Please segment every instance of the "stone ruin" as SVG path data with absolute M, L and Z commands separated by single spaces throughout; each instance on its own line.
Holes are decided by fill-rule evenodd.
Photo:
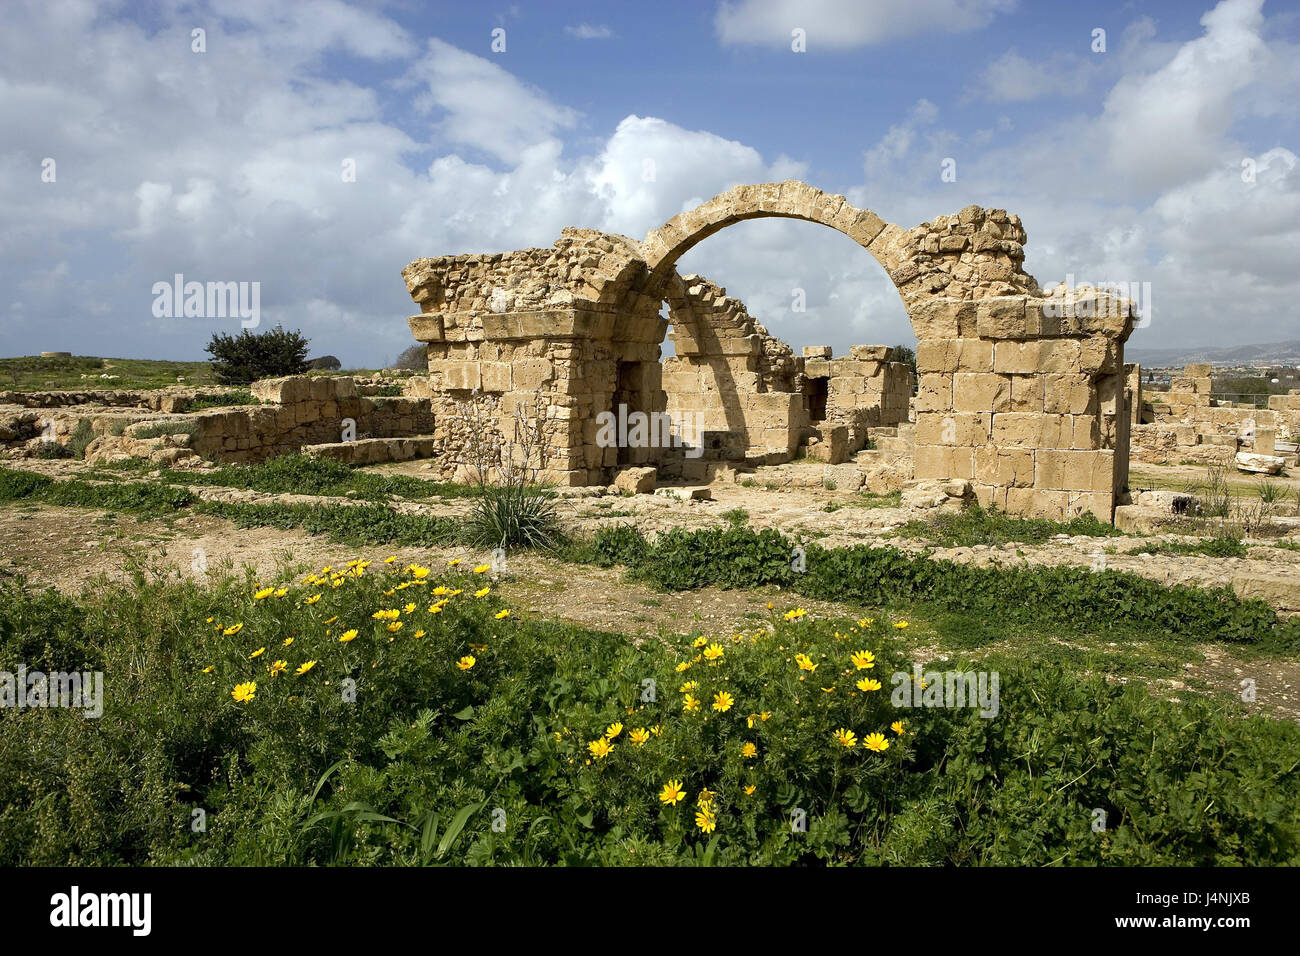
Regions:
M 966 482 L 981 505 L 1056 518 L 1089 511 L 1108 522 L 1127 488 L 1131 403 L 1122 350 L 1137 317 L 1130 302 L 1091 287 L 1045 291 L 1022 268 L 1026 235 L 1017 216 L 973 206 L 906 230 L 800 181 L 734 187 L 637 240 L 593 230 L 566 227 L 552 248 L 416 259 L 403 270 L 407 290 L 421 311 L 408 319 L 414 338 L 428 345 L 428 391 L 440 459 L 450 463 L 464 438 L 464 404 L 473 398 L 488 405 L 498 446 L 507 448 L 518 419 L 546 419 L 547 438 L 533 466 L 561 485 L 608 484 L 626 469 L 656 467 L 664 476 L 703 479 L 719 467 L 787 461 L 802 453 L 833 463 L 865 445 L 874 422 L 886 429 L 908 417 L 900 397 L 912 390 L 883 347 L 858 346 L 840 360 L 818 350 L 797 358 L 712 282 L 676 272 L 676 261 L 695 244 L 733 223 L 760 217 L 784 217 L 824 224 L 853 238 L 884 268 L 900 294 L 917 338 L 918 392 L 912 404 L 915 482 Z M 701 424 L 679 447 L 601 440 L 602 417 L 618 413 L 688 417 Z M 661 363 L 659 350 L 671 326 L 676 355 Z
M 1132 455 L 1135 460 L 1160 464 L 1190 463 L 1216 465 L 1239 465 L 1243 470 L 1273 472 L 1296 464 L 1296 440 L 1300 435 L 1300 389 L 1287 394 L 1269 396 L 1268 409 L 1212 399 L 1212 365 L 1200 363 L 1185 366 L 1182 376 L 1173 378 L 1167 391 L 1142 392 L 1140 367 L 1129 365 L 1129 384 L 1134 396 L 1132 411 Z
M 6 455 L 31 454 L 33 443 L 91 429 L 87 461 L 144 456 L 166 465 L 258 461 L 297 450 L 358 465 L 423 456 L 446 477 L 464 478 L 473 458 L 526 467 L 560 486 L 615 485 L 643 491 L 660 479 L 687 484 L 805 456 L 845 473 L 845 487 L 906 488 L 915 499 L 969 497 L 1012 513 L 1061 518 L 1087 511 L 1109 522 L 1127 492 L 1130 433 L 1141 428 L 1132 395 L 1141 385 L 1123 361 L 1123 347 L 1137 317 L 1130 302 L 1091 287 L 1043 289 L 1022 268 L 1026 235 L 1017 215 L 973 206 L 906 230 L 799 181 L 735 187 L 666 223 L 641 240 L 571 227 L 548 249 L 416 259 L 403 269 L 404 284 L 421 311 L 408 319 L 412 335 L 427 348 L 428 374 L 377 386 L 342 377 L 298 376 L 254 383 L 255 405 L 190 409 L 195 389 L 0 394 L 0 442 Z M 675 264 L 693 245 L 737 221 L 779 216 L 819 223 L 851 237 L 884 268 L 900 295 L 917 338 L 917 380 L 887 347 L 858 345 L 841 357 L 818 345 L 796 355 L 721 287 L 698 275 L 679 275 Z M 505 461 L 525 447 L 531 461 Z M 675 354 L 660 360 L 666 338 Z M 536 440 L 518 442 L 521 427 Z

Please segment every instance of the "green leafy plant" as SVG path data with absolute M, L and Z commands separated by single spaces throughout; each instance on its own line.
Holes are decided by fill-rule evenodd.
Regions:
M 278 326 L 260 334 L 244 328 L 237 337 L 222 333 L 215 334 L 204 350 L 212 355 L 211 363 L 214 375 L 220 384 L 245 385 L 262 378 L 301 374 L 307 370 L 306 358 L 309 342 L 299 331 L 289 332 Z

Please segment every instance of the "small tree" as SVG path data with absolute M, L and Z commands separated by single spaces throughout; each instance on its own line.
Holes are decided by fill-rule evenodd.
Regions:
M 299 331 L 288 332 L 278 325 L 273 329 L 256 335 L 245 329 L 237 336 L 214 334 L 206 349 L 213 357 L 210 361 L 217 381 L 222 384 L 235 385 L 248 384 L 261 378 L 300 374 L 307 370 L 306 356 L 309 342 Z
M 417 343 L 405 349 L 399 354 L 392 367 L 398 369 L 406 369 L 420 371 L 428 371 L 428 348 L 425 344 Z

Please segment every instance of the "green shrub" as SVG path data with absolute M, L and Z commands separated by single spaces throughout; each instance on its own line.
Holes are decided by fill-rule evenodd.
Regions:
M 467 539 L 470 543 L 495 548 L 535 549 L 553 551 L 563 543 L 563 534 L 553 491 L 541 486 L 515 483 L 498 486 L 485 486 L 481 488 L 468 516 Z
M 68 443 L 68 449 L 73 458 L 84 459 L 86 447 L 97 437 L 89 420 L 85 419 L 80 419 L 71 436 Z
M 273 329 L 258 334 L 243 328 L 238 336 L 215 333 L 205 350 L 213 356 L 210 362 L 217 382 L 229 385 L 245 385 L 262 378 L 301 374 L 307 370 L 306 356 L 310 342 L 298 331 L 288 332 L 278 325 Z
M 33 457 L 44 460 L 63 459 L 74 457 L 72 451 L 66 444 L 51 440 L 43 440 L 37 446 Z

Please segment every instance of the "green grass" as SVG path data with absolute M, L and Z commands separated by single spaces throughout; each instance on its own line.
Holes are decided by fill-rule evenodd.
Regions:
M 861 491 L 854 495 L 843 500 L 840 504 L 870 509 L 883 508 L 895 508 L 901 506 L 901 489 L 883 494 L 878 494 L 865 491 Z
M 1161 541 L 1148 543 L 1126 552 L 1131 555 L 1144 554 L 1158 555 L 1203 556 L 1219 558 L 1248 556 L 1249 550 L 1239 537 L 1223 534 L 1215 537 L 1191 542 Z
M 1104 537 L 1123 535 L 1119 530 L 1089 514 L 1063 521 L 1015 516 L 992 509 L 970 506 L 956 512 L 942 512 L 929 519 L 909 521 L 895 530 L 897 536 L 922 539 L 944 547 L 969 547 L 977 545 L 1000 545 L 1008 543 L 1042 544 L 1059 534 Z
M 30 590 L 20 581 L 0 582 L 0 670 L 102 672 L 104 713 L 97 719 L 37 709 L 0 711 L 0 865 L 1045 865 L 1296 865 L 1300 855 L 1300 726 L 1243 714 L 1240 704 L 1192 695 L 1180 704 L 1160 699 L 1142 687 L 1077 676 L 1066 663 L 1025 661 L 1016 648 L 929 664 L 927 670 L 998 671 L 997 717 L 983 719 L 974 708 L 896 707 L 893 675 L 911 672 L 912 652 L 890 620 L 785 619 L 778 610 L 740 638 L 697 631 L 636 645 L 625 637 L 505 610 L 497 594 L 474 598 L 482 577 L 434 573 L 424 579 L 376 557 L 359 576 L 340 566 L 328 575 L 162 581 L 139 574 L 121 586 L 92 581 L 80 597 Z M 667 781 L 680 780 L 685 799 L 674 807 L 658 797 Z M 719 644 L 717 663 L 703 661 L 696 634 Z M 433 585 L 460 590 L 433 614 Z M 883 733 L 890 747 L 874 753 L 860 744 L 869 733 Z M 875 667 L 856 671 L 850 654 L 871 649 Z M 715 833 L 696 825 L 703 789 Z M 382 608 L 398 611 L 396 631 L 371 615 Z M 839 727 L 853 730 L 858 742 L 848 750 L 834 738 Z M 255 680 L 253 699 L 237 702 L 232 689 Z M 855 689 L 863 673 L 881 680 L 879 692 Z M 613 751 L 597 757 L 589 745 L 612 736 Z M 817 662 L 815 675 L 798 669 L 795 653 Z M 702 708 L 684 710 L 684 679 Z M 1107 814 L 1104 834 L 1091 829 L 1096 807 Z M 712 707 L 723 689 L 735 700 L 725 712 Z M 256 591 L 256 584 L 283 586 L 283 596 Z
M 49 389 L 148 389 L 177 385 L 177 376 L 183 376 L 187 385 L 210 385 L 216 383 L 207 361 L 186 362 L 76 356 L 69 358 L 42 358 L 37 355 L 11 358 L 0 358 L 0 390 L 7 389 L 34 391 Z M 115 379 L 100 379 L 101 374 L 116 375 Z

